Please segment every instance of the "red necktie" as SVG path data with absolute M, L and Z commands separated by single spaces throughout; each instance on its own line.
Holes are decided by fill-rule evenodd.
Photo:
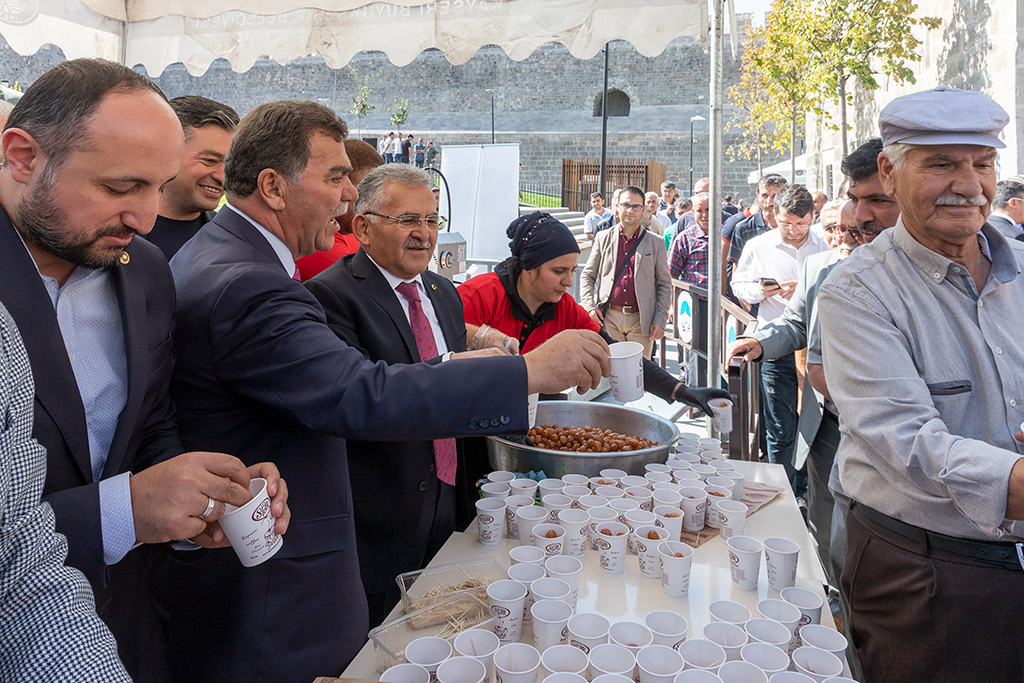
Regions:
M 438 355 L 432 329 L 422 307 L 416 282 L 399 284 L 397 290 L 409 303 L 409 313 L 410 323 L 421 361 L 432 359 Z M 435 466 L 438 479 L 450 485 L 454 485 L 457 461 L 455 439 L 434 439 Z

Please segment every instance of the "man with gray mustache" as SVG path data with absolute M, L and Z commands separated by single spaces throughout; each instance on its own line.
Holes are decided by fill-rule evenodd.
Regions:
M 1018 431 L 1024 416 L 1024 310 L 1024 244 L 1006 238 L 985 221 L 996 190 L 996 157 L 1008 115 L 994 100 L 977 92 L 940 87 L 894 99 L 880 113 L 879 126 L 884 147 L 877 161 L 884 193 L 895 197 L 901 212 L 897 225 L 855 251 L 819 289 L 823 365 L 828 388 L 841 416 L 842 437 L 837 455 L 841 485 L 851 500 L 847 518 L 846 559 L 840 583 L 850 609 L 846 632 L 869 681 L 1019 680 L 1024 660 L 1019 643 L 1024 577 L 1024 435 Z

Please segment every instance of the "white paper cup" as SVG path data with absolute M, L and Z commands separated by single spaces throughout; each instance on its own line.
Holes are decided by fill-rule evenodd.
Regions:
M 644 476 L 628 474 L 620 478 L 619 486 L 625 489 L 637 487 L 642 488 L 649 488 L 650 483 Z
M 751 612 L 744 604 L 730 600 L 718 600 L 710 603 L 708 609 L 712 620 L 738 625 L 742 625 L 751 618 Z
M 741 659 L 756 666 L 769 675 L 788 670 L 790 659 L 784 650 L 776 646 L 761 642 L 750 642 L 740 650 Z
M 404 662 L 389 668 L 381 674 L 380 679 L 381 683 L 429 683 L 432 675 L 425 668 L 417 664 Z
M 543 548 L 547 556 L 558 555 L 562 553 L 565 535 L 565 529 L 558 524 L 546 523 L 541 523 L 533 527 L 533 544 L 538 547 Z
M 569 509 L 572 505 L 572 500 L 570 497 L 560 493 L 551 493 L 543 496 L 541 500 L 542 506 L 549 514 L 549 522 L 555 524 L 559 524 L 559 513 L 563 510 Z
M 578 613 L 571 617 L 567 624 L 569 633 L 569 645 L 576 647 L 584 652 L 589 654 L 592 649 L 598 645 L 607 643 L 608 631 L 611 623 L 604 617 L 595 613 Z
M 561 494 L 570 498 L 572 508 L 581 508 L 582 506 L 580 502 L 581 498 L 591 495 L 591 491 L 589 486 L 573 484 L 568 484 L 562 489 Z
M 532 582 L 530 586 L 530 592 L 536 601 L 547 600 L 556 600 L 569 604 L 571 590 L 568 584 L 561 579 L 550 577 L 544 577 Z
M 671 473 L 671 468 L 667 464 L 661 463 L 649 463 L 644 465 L 644 471 L 650 473 L 650 472 Z
M 590 478 L 586 475 L 575 473 L 570 473 L 562 476 L 561 479 L 568 485 L 589 486 Z
M 681 508 L 682 497 L 678 489 L 678 485 L 671 484 L 677 488 L 673 488 L 665 489 L 665 488 L 653 490 L 652 495 L 653 501 L 652 508 L 666 505 Z
M 709 465 L 699 463 L 691 465 L 691 471 L 697 473 L 700 477 L 702 483 L 706 482 L 707 477 L 716 476 L 718 472 L 715 468 Z
M 632 679 L 636 661 L 634 653 L 625 647 L 611 643 L 594 646 L 589 653 L 591 674 L 593 678 L 603 674 L 618 674 Z
M 496 676 L 502 683 L 536 683 L 537 675 L 540 665 L 540 653 L 532 646 L 522 643 L 511 643 L 500 646 L 494 656 Z
M 489 483 L 503 483 L 508 484 L 516 478 L 515 473 L 509 471 L 497 470 L 487 474 L 487 479 Z
M 543 599 L 535 601 L 531 609 L 533 623 L 534 645 L 538 651 L 543 652 L 553 646 L 566 643 L 568 635 L 567 623 L 572 614 L 572 607 L 565 602 L 557 599 Z
M 715 504 L 718 512 L 720 533 L 723 539 L 727 540 L 734 536 L 743 535 L 747 517 L 748 506 L 734 500 L 730 499 L 718 501 Z
M 618 478 L 603 477 L 599 475 L 589 478 L 589 485 L 593 493 L 596 489 L 601 486 L 617 486 Z
M 594 491 L 595 494 L 609 500 L 613 500 L 621 498 L 625 495 L 624 491 L 616 485 L 617 486 L 598 486 Z
M 588 683 L 587 678 L 583 675 L 567 672 L 558 672 L 546 676 L 543 678 L 542 683 Z
M 761 642 L 773 645 L 785 651 L 791 637 L 789 630 L 783 625 L 776 621 L 760 617 L 756 617 L 748 620 L 743 626 L 747 632 L 751 642 Z
M 764 542 L 765 557 L 769 586 L 776 591 L 780 591 L 795 584 L 799 545 L 791 540 L 783 538 L 767 538 Z
M 439 683 L 483 683 L 487 675 L 487 667 L 476 658 L 463 656 L 456 656 L 441 662 L 437 669 L 436 676 Z
M 510 495 L 523 495 L 528 496 L 532 499 L 535 499 L 538 486 L 538 482 L 528 478 L 517 478 L 507 482 L 510 487 Z
M 599 476 L 608 478 L 613 479 L 620 480 L 622 477 L 627 476 L 627 472 L 623 470 L 614 468 L 606 468 L 599 471 Z
M 494 632 L 482 629 L 470 629 L 459 634 L 453 640 L 453 649 L 459 656 L 472 657 L 485 665 L 487 673 L 485 680 L 489 680 L 493 677 L 494 669 L 493 659 L 494 653 L 501 644 Z
M 732 493 L 731 489 L 706 484 L 704 488 L 708 495 L 708 504 L 705 509 L 705 525 L 712 528 L 719 528 L 720 522 L 718 510 L 716 503 L 720 501 L 731 500 Z
M 506 483 L 488 483 L 481 486 L 481 493 L 483 498 L 499 498 L 504 499 L 510 494 L 510 486 Z
M 618 674 L 601 674 L 593 679 L 592 683 L 636 683 L 632 677 L 629 677 Z
M 719 645 L 711 641 L 702 638 L 688 640 L 680 646 L 679 651 L 684 660 L 685 668 L 704 669 L 715 673 L 726 660 L 725 652 Z
M 723 459 L 716 459 L 709 462 L 708 464 L 718 470 L 720 477 L 724 471 L 735 471 L 735 464 L 731 461 Z
M 479 540 L 481 544 L 490 546 L 497 545 L 502 542 L 505 523 L 505 514 L 506 504 L 504 498 L 483 498 L 475 502 L 477 517 Z
M 638 501 L 631 498 L 624 498 L 613 499 L 609 501 L 608 506 L 619 512 L 620 517 L 623 517 L 625 513 L 631 510 L 635 510 L 640 509 L 640 505 Z
M 442 638 L 430 636 L 414 639 L 405 647 L 404 655 L 408 663 L 419 665 L 427 670 L 433 680 L 436 676 L 436 672 L 440 664 L 451 656 L 453 651 L 451 643 Z
M 726 662 L 719 670 L 718 674 L 723 683 L 768 683 L 768 677 L 766 673 L 752 664 L 742 661 L 734 660 Z
M 603 507 L 607 505 L 608 499 L 592 493 L 588 495 L 583 496 L 579 499 L 580 509 L 589 510 L 596 507 Z
M 796 648 L 792 644 L 795 639 L 798 626 L 803 615 L 797 607 L 781 599 L 766 599 L 758 602 L 757 607 L 757 611 L 760 616 L 777 621 L 785 626 L 790 632 L 792 636 L 790 646 L 791 650 Z
M 684 669 L 682 672 L 678 673 L 674 679 L 674 683 L 721 683 L 721 679 L 714 673 L 710 671 L 702 669 Z
M 689 625 L 687 621 L 682 615 L 666 610 L 656 610 L 648 613 L 644 619 L 644 623 L 652 632 L 654 644 L 667 646 L 676 649 L 685 641 Z
M 721 646 L 726 653 L 728 661 L 740 660 L 740 649 L 748 643 L 748 635 L 740 626 L 723 622 L 708 622 L 702 629 L 703 637 Z
M 730 494 L 729 498 L 733 499 L 734 488 L 737 483 L 733 480 L 721 476 L 721 471 L 718 471 L 715 476 L 708 477 L 705 484 L 728 489 Z
M 678 541 L 681 537 L 683 517 L 682 511 L 679 507 L 670 505 L 662 505 L 654 507 L 653 511 L 656 517 L 655 524 L 664 528 L 669 532 L 668 540 L 673 541 Z
M 486 589 L 489 607 L 496 620 L 494 631 L 500 641 L 504 644 L 517 642 L 521 636 L 522 630 L 523 612 L 528 591 L 520 582 L 509 579 L 494 581 Z
M 509 550 L 508 554 L 512 564 L 527 563 L 542 566 L 546 556 L 543 549 L 532 546 L 518 546 Z
M 858 683 L 855 679 L 842 676 L 832 677 L 825 679 L 824 683 Z
M 548 478 L 541 480 L 538 484 L 541 498 L 549 494 L 556 493 L 560 493 L 561 489 L 565 487 L 565 482 L 559 478 Z
M 744 490 L 744 485 L 745 475 L 739 472 L 728 470 L 719 470 L 718 475 L 721 478 L 729 479 L 735 482 L 735 485 L 733 489 L 733 501 L 742 502 L 742 497 Z
M 844 667 L 843 662 L 831 652 L 814 647 L 805 646 L 796 649 L 793 653 L 792 658 L 795 670 L 810 677 L 815 681 L 822 682 L 831 677 L 843 675 Z
M 672 480 L 667 482 L 657 482 L 652 485 L 652 490 L 655 494 L 659 491 L 669 491 L 677 493 L 679 492 L 680 486 Z M 653 504 L 657 505 L 659 501 L 655 500 Z
M 673 474 L 674 480 L 680 487 L 695 486 L 700 487 L 703 483 L 699 473 L 692 471 L 692 469 L 687 469 L 685 470 L 675 470 Z
M 518 523 L 519 533 L 519 541 L 521 545 L 534 545 L 534 535 L 533 531 L 536 525 L 547 522 L 548 516 L 548 511 L 538 506 L 525 506 L 516 509 L 516 518 Z
M 569 604 L 575 609 L 578 598 L 580 577 L 582 573 L 583 565 L 582 561 L 576 557 L 565 555 L 560 556 L 553 556 L 546 559 L 544 566 L 549 576 L 563 581 L 570 587 L 570 595 Z
M 697 441 L 698 445 L 702 448 L 718 447 L 720 450 L 721 446 L 721 439 L 714 437 L 700 437 Z
M 640 683 L 672 683 L 675 677 L 683 668 L 683 660 L 681 655 L 675 650 L 668 646 L 653 644 L 640 649 L 636 655 L 640 678 Z
M 682 460 L 677 457 L 673 456 L 668 459 L 665 464 L 669 469 L 670 473 L 678 469 L 688 469 L 690 464 Z M 673 447 L 673 451 L 676 449 Z
M 588 529 L 591 517 L 587 510 L 571 508 L 560 512 L 559 525 L 565 529 L 565 535 L 563 549 L 564 554 L 576 558 L 584 556 L 586 549 L 588 537 Z
M 809 624 L 799 628 L 799 636 L 803 644 L 825 650 L 835 655 L 841 659 L 845 658 L 848 642 L 845 636 L 834 629 L 818 624 Z
M 643 477 L 649 482 L 649 486 L 653 489 L 654 484 L 667 482 L 671 482 L 672 478 L 671 473 L 666 471 L 647 471 Z M 665 467 L 664 465 L 660 465 L 661 467 Z
M 738 535 L 730 538 L 726 541 L 729 553 L 730 569 L 732 581 L 742 590 L 756 590 L 757 586 L 762 548 L 761 542 L 751 537 Z
M 618 520 L 626 525 L 629 531 L 629 538 L 627 542 L 627 552 L 630 554 L 636 554 L 636 539 L 633 533 L 638 526 L 653 525 L 656 521 L 656 515 L 651 511 L 640 509 L 627 511 L 621 515 Z
M 271 500 L 267 490 L 267 484 L 265 478 L 251 478 L 248 489 L 253 498 L 241 508 L 225 503 L 226 511 L 218 520 L 227 538 L 243 566 L 248 567 L 256 566 L 273 557 L 283 546 L 283 538 L 274 531 L 275 519 L 271 513 Z
M 681 597 L 688 594 L 693 554 L 693 548 L 684 543 L 676 541 L 669 541 L 657 545 L 660 561 L 662 590 L 668 597 Z
M 809 624 L 820 625 L 822 611 L 824 604 L 824 597 L 820 594 L 805 588 L 795 586 L 783 589 L 780 593 L 782 599 L 798 608 L 802 615 L 798 629 L 798 639 L 801 628 Z
M 712 422 L 714 431 L 721 434 L 730 434 L 732 430 L 733 424 L 732 414 L 733 408 L 733 402 L 727 399 L 715 398 L 708 402 L 712 410 Z
M 658 548 L 661 543 L 670 540 L 669 533 L 665 528 L 651 524 L 636 527 L 632 535 L 634 540 L 640 573 L 644 576 L 650 578 L 661 578 L 661 560 Z
M 597 524 L 596 542 L 599 554 L 599 561 L 601 569 L 607 573 L 618 574 L 625 572 L 626 558 L 627 553 L 626 548 L 628 530 L 624 524 L 614 521 L 610 521 Z M 619 673 L 614 670 L 606 673 Z
M 815 683 L 813 678 L 801 673 L 794 671 L 786 671 L 772 674 L 769 680 L 769 683 Z
M 562 673 L 573 674 L 584 677 L 589 667 L 589 660 L 588 655 L 579 649 L 566 644 L 556 644 L 542 651 L 541 666 L 547 676 Z
M 613 622 L 609 629 L 609 642 L 627 649 L 635 655 L 643 648 L 653 643 L 653 633 L 643 624 L 631 621 Z
M 518 521 L 515 514 L 517 508 L 522 507 L 533 506 L 533 498 L 525 495 L 512 494 L 505 498 L 506 507 L 505 514 L 506 535 L 511 539 L 519 540 L 519 530 Z
M 613 521 L 617 521 L 618 517 L 618 512 L 610 507 L 605 506 L 592 508 L 588 510 L 591 517 L 591 521 L 588 526 L 588 536 L 591 550 L 598 550 L 597 542 L 598 538 L 597 525 L 602 522 Z
M 528 593 L 524 602 L 523 617 L 523 625 L 526 626 L 532 623 L 532 614 L 530 610 L 534 602 L 534 595 L 530 591 L 531 583 L 546 576 L 544 567 L 538 564 L 524 563 L 512 565 L 507 571 L 507 574 L 510 579 L 517 581 L 527 589 Z
M 636 342 L 618 342 L 609 345 L 610 354 L 609 358 L 611 366 L 610 373 L 610 381 L 614 398 L 619 402 L 626 403 L 640 399 L 644 393 L 642 366 L 643 354 L 643 345 Z
M 528 395 L 528 427 L 533 428 L 536 424 L 536 418 L 539 399 L 539 393 L 533 393 Z
M 684 486 L 680 491 L 683 515 L 683 529 L 690 531 L 701 531 L 705 525 L 706 509 L 708 502 L 707 492 L 702 488 Z

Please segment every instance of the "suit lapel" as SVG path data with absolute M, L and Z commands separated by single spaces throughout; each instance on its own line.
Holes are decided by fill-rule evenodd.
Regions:
M 33 261 L 4 211 L 0 209 L 0 279 L 3 283 L 2 294 L 4 303 L 17 323 L 31 362 L 35 383 L 37 401 L 59 430 L 85 481 L 93 481 L 84 408 L 52 303 Z
M 393 291 L 377 267 L 361 248 L 353 257 L 352 268 L 353 276 L 358 280 L 362 281 L 366 291 L 375 302 L 385 310 L 398 330 L 410 356 L 415 361 L 421 360 L 410 325 L 401 304 L 397 298 L 397 293 Z

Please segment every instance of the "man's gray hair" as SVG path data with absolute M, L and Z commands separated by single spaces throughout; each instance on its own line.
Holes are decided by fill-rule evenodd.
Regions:
M 387 164 L 373 169 L 361 180 L 358 186 L 358 192 L 359 196 L 355 204 L 354 211 L 358 214 L 364 214 L 371 211 L 378 212 L 388 203 L 387 187 L 390 182 L 406 188 L 413 188 L 422 186 L 428 189 L 433 189 L 432 176 L 425 171 L 414 166 L 403 164 Z
M 696 205 L 700 202 L 706 200 L 710 200 L 710 194 L 707 192 L 700 192 L 691 196 L 690 199 L 692 205 Z
M 662 182 L 660 186 L 662 190 L 667 189 L 671 189 L 675 190 L 677 188 L 676 187 L 675 183 L 665 180 L 667 181 Z
M 896 170 L 902 170 L 908 153 L 917 146 L 907 143 L 892 143 L 883 147 L 882 151 L 893 165 Z
M 648 191 L 650 192 L 645 193 L 645 200 L 648 199 L 652 198 L 652 197 L 660 199 L 660 195 L 657 193 L 652 191 Z

